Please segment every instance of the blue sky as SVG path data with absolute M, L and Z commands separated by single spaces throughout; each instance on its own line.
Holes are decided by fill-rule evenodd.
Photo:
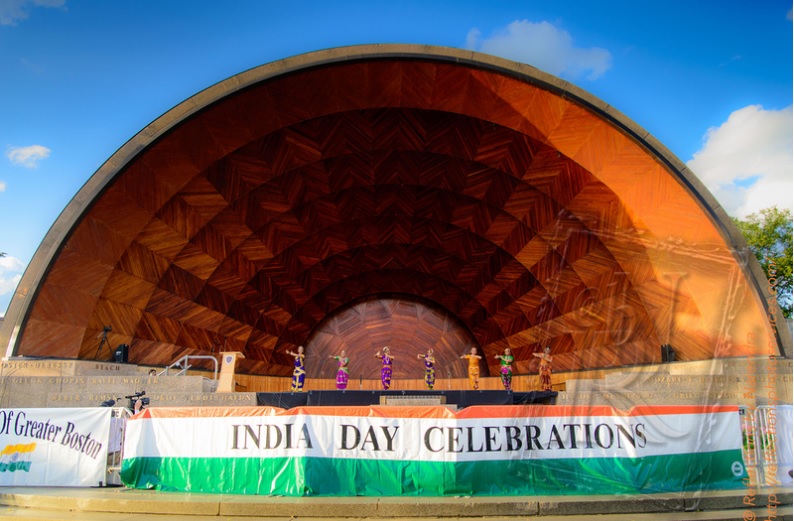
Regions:
M 471 49 L 525 62 L 568 80 L 612 105 L 656 137 L 696 173 L 731 215 L 742 216 L 770 206 L 792 208 L 792 5 L 790 1 L 566 1 L 371 1 L 323 2 L 318 1 L 88 0 L 0 0 L 0 253 L 0 315 L 4 315 L 19 278 L 55 219 L 90 176 L 126 141 L 165 112 L 196 93 L 228 77 L 270 61 L 320 49 L 368 43 L 416 43 Z

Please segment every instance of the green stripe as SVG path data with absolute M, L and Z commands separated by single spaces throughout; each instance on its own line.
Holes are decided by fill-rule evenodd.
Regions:
M 190 492 L 298 496 L 320 495 L 355 496 L 534 495 L 632 494 L 705 490 L 740 489 L 746 473 L 736 477 L 732 471 L 733 463 L 742 461 L 739 449 L 710 453 L 614 459 L 605 458 L 458 462 L 454 463 L 387 460 L 368 460 L 309 458 L 136 458 L 123 460 L 121 478 L 128 487 Z
M 31 462 L 27 461 L 22 461 L 18 462 L 13 462 L 9 464 L 0 464 L 0 472 L 14 472 L 18 470 L 23 471 L 29 472 L 31 464 Z

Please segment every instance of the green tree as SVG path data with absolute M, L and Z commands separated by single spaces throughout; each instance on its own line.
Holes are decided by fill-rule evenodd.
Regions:
M 744 220 L 733 218 L 746 240 L 750 249 L 758 260 L 768 279 L 776 281 L 777 299 L 785 318 L 790 318 L 792 314 L 792 216 L 791 210 L 781 210 L 776 207 L 771 207 L 750 215 Z

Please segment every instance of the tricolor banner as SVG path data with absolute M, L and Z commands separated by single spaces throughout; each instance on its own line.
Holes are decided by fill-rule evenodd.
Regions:
M 110 424 L 111 410 L 106 408 L 66 408 L 48 409 L 33 408 L 29 409 L 0 409 L 0 486 L 95 486 L 106 480 L 107 456 L 107 446 Z
M 14 444 L 6 445 L 0 452 L 0 473 L 21 471 L 30 472 L 31 461 L 32 455 L 36 447 L 36 443 L 30 443 L 28 444 Z
M 746 475 L 742 461 L 738 407 L 638 407 L 625 414 L 608 407 L 521 406 L 472 406 L 456 413 L 443 407 L 374 406 L 370 407 L 302 407 L 286 410 L 266 407 L 248 408 L 152 408 L 128 421 L 121 478 L 130 487 L 195 492 L 304 496 L 309 495 L 507 495 L 626 494 L 741 488 Z

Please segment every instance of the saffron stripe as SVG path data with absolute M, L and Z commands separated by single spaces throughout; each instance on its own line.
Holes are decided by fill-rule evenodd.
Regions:
M 198 418 L 243 416 L 284 416 L 309 415 L 363 417 L 414 418 L 498 418 L 531 417 L 592 416 L 615 416 L 622 417 L 645 416 L 659 416 L 689 414 L 712 414 L 738 411 L 738 407 L 734 405 L 637 406 L 627 411 L 621 411 L 609 406 L 566 406 L 532 405 L 518 406 L 506 405 L 494 406 L 471 406 L 457 412 L 442 406 L 356 406 L 344 407 L 310 406 L 296 407 L 288 410 L 271 407 L 205 407 L 199 408 L 161 407 L 148 409 L 132 418 L 132 421 L 156 418 Z

